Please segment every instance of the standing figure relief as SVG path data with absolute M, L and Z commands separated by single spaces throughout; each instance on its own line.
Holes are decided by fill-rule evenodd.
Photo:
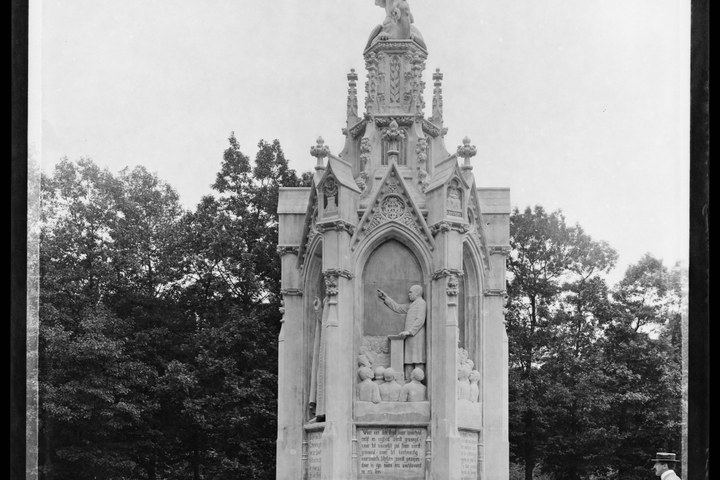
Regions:
M 426 301 L 422 298 L 423 290 L 421 285 L 414 285 L 409 288 L 408 297 L 410 303 L 406 304 L 399 304 L 390 298 L 386 293 L 381 290 L 377 290 L 378 296 L 388 308 L 397 313 L 406 314 L 404 329 L 399 335 L 404 338 L 404 377 L 407 382 L 412 381 L 411 374 L 414 368 L 418 368 L 424 371 L 426 359 L 425 345 L 426 341 L 425 329 L 426 313 Z

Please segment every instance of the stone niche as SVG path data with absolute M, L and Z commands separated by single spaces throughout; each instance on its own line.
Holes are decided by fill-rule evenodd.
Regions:
M 422 269 L 417 259 L 411 250 L 398 241 L 392 239 L 383 243 L 371 253 L 365 265 L 362 276 L 362 313 L 359 317 L 363 320 L 359 324 L 360 336 L 359 353 L 368 355 L 374 367 L 381 366 L 390 367 L 390 342 L 387 336 L 399 334 L 404 328 L 405 315 L 388 309 L 378 298 L 377 289 L 381 290 L 400 303 L 407 303 L 408 290 L 411 285 L 423 285 Z

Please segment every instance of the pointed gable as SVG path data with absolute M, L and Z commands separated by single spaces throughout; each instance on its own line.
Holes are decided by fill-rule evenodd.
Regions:
M 429 212 L 427 221 L 431 226 L 443 222 L 464 223 L 466 218 L 467 200 L 467 193 L 470 188 L 458 165 L 456 155 L 452 155 L 437 165 L 433 173 L 433 178 L 426 190 L 426 205 L 428 205 Z
M 431 192 L 449 183 L 453 176 L 458 178 L 462 187 L 468 190 L 469 186 L 463 176 L 457 162 L 457 155 L 453 154 L 445 160 L 436 165 L 433 171 L 432 180 L 426 188 L 426 194 Z
M 334 177 L 338 183 L 358 193 L 362 193 L 353 176 L 351 164 L 342 159 L 329 153 L 328 158 L 327 166 L 324 173 L 318 182 L 318 189 L 322 189 L 323 185 L 329 177 Z
M 399 224 L 410 230 L 433 249 L 434 245 L 433 237 L 423 217 L 422 213 L 413 199 L 409 189 L 398 170 L 397 165 L 392 163 L 363 216 L 353 237 L 351 243 L 353 250 L 360 241 L 379 227 L 389 223 Z

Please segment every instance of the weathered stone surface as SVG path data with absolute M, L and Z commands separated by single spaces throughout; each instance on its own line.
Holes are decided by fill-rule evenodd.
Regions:
M 337 480 L 378 479 L 505 479 L 509 478 L 507 348 L 503 311 L 510 208 L 509 190 L 477 187 L 473 171 L 482 170 L 482 161 L 469 162 L 478 152 L 467 137 L 452 155 L 446 148 L 440 72 L 435 72 L 432 116 L 424 119 L 423 80 L 427 50 L 413 23 L 407 0 L 376 0 L 386 11 L 386 19 L 374 32 L 363 54 L 367 71 L 365 114 L 358 112 L 356 87 L 359 76 L 352 70 L 349 75 L 344 149 L 337 157 L 320 138 L 309 152 L 318 159 L 310 188 L 281 188 L 278 203 L 279 225 L 278 253 L 282 267 L 283 320 L 279 337 L 277 478 Z

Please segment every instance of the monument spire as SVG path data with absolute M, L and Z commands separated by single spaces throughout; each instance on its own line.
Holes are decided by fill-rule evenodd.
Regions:
M 507 344 L 503 308 L 510 207 L 507 188 L 477 188 L 470 159 L 478 153 L 468 136 L 451 152 L 446 149 L 442 91 L 443 74 L 437 69 L 433 74 L 432 116 L 425 118 L 423 71 L 429 54 L 406 0 L 373 0 L 384 9 L 384 20 L 373 29 L 362 53 L 366 70 L 364 113 L 358 111 L 357 84 L 359 76 L 352 68 L 347 75 L 345 145 L 338 155 L 331 153 L 321 136 L 309 152 L 318 160 L 310 187 L 280 188 L 278 200 L 278 241 L 281 258 L 284 313 L 278 345 L 278 410 L 277 477 L 311 480 L 460 479 L 507 480 L 509 456 L 507 406 Z

